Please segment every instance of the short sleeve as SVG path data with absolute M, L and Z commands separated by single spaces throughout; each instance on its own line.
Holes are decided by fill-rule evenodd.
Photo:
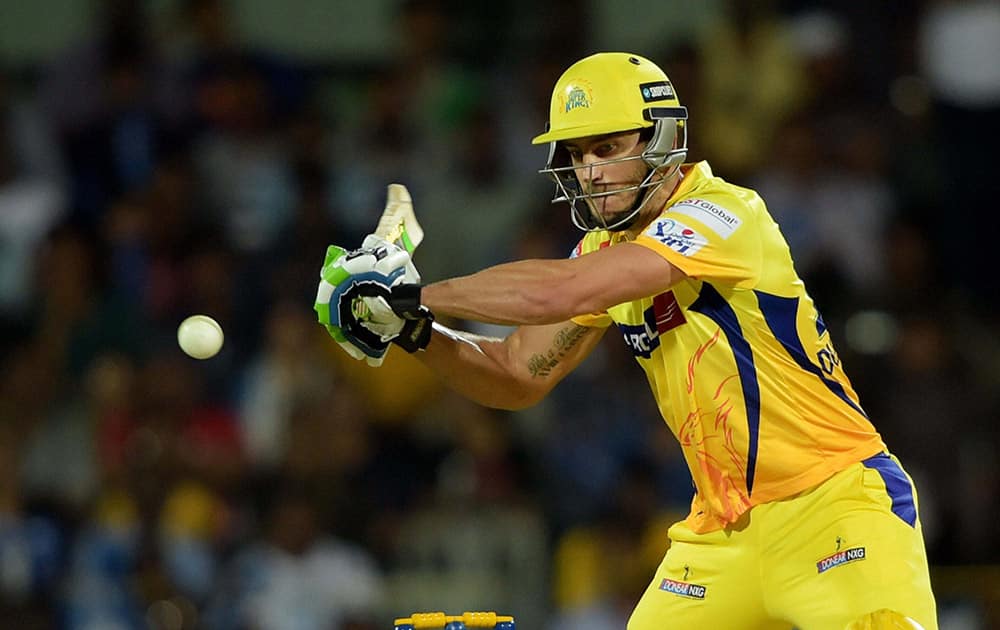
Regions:
M 728 196 L 724 199 L 689 198 L 672 205 L 653 221 L 635 242 L 655 251 L 690 277 L 707 281 L 713 280 L 744 287 L 754 286 L 761 275 L 761 241 L 757 223 L 757 214 L 751 206 L 739 198 Z
M 595 328 L 606 328 L 611 325 L 613 321 L 610 315 L 606 313 L 595 313 L 593 314 L 586 314 L 573 317 L 571 321 L 580 326 Z

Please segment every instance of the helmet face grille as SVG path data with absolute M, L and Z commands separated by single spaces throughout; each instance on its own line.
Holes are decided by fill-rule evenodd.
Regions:
M 552 203 L 567 202 L 570 206 L 572 220 L 575 226 L 584 231 L 613 230 L 626 229 L 640 212 L 649 196 L 662 182 L 662 178 L 654 180 L 654 175 L 667 169 L 667 176 L 683 163 L 687 155 L 686 136 L 686 108 L 669 108 L 669 113 L 679 117 L 673 118 L 656 118 L 655 108 L 650 108 L 646 115 L 653 125 L 653 132 L 642 154 L 592 163 L 585 166 L 574 166 L 566 149 L 557 141 L 551 142 L 547 166 L 538 172 L 551 177 L 556 187 Z M 633 186 L 608 191 L 585 193 L 577 176 L 580 170 L 627 162 L 641 159 L 650 169 L 642 182 Z M 601 215 L 592 210 L 592 203 L 597 199 L 635 190 L 642 191 L 632 209 L 626 216 L 608 224 Z

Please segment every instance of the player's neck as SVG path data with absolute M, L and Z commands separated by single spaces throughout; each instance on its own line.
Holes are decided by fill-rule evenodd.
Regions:
M 652 197 L 647 201 L 638 218 L 633 225 L 623 232 L 626 240 L 632 241 L 649 226 L 655 218 L 659 216 L 668 200 L 672 197 L 682 181 L 684 176 L 680 168 L 654 192 Z

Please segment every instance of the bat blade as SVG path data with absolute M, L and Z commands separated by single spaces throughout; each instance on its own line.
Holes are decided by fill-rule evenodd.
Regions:
M 410 195 L 406 187 L 401 184 L 389 184 L 387 191 L 387 202 L 374 234 L 404 249 L 411 255 L 423 239 L 424 232 L 415 215 Z

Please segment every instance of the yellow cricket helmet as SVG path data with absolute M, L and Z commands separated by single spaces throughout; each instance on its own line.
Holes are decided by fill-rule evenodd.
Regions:
M 532 143 L 537 144 L 652 127 L 656 118 L 664 118 L 664 112 L 649 111 L 664 108 L 675 108 L 669 114 L 678 119 L 686 119 L 686 111 L 681 106 L 669 78 L 656 64 L 638 55 L 618 52 L 607 52 L 594 54 L 574 63 L 561 76 L 554 87 L 551 100 L 549 121 L 545 132 L 533 138 Z
M 686 125 L 687 111 L 680 103 L 672 84 L 664 71 L 651 61 L 636 54 L 620 52 L 605 52 L 591 55 L 571 65 L 558 80 L 552 92 L 549 118 L 545 132 L 532 139 L 533 144 L 550 143 L 548 162 L 540 172 L 551 177 L 557 183 L 553 203 L 565 201 L 570 203 L 574 224 L 584 230 L 607 229 L 624 229 L 637 215 L 648 195 L 648 189 L 660 183 L 653 176 L 659 169 L 680 167 L 687 155 Z M 632 189 L 643 189 L 629 215 L 612 225 L 605 224 L 586 208 L 579 209 L 575 203 L 580 200 L 587 202 L 602 196 L 621 193 L 623 190 L 586 194 L 582 191 L 567 152 L 561 146 L 560 141 L 644 129 L 648 129 L 648 138 L 642 154 L 631 158 L 644 161 L 651 171 L 643 182 Z

